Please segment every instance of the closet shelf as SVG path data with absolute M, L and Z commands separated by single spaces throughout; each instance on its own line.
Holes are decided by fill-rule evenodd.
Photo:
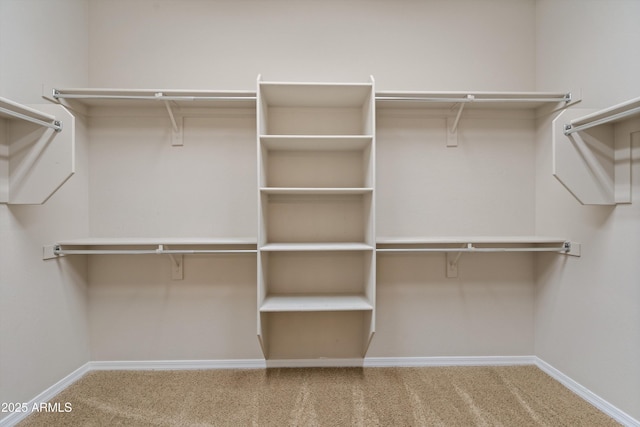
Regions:
M 263 187 L 259 189 L 263 194 L 278 195 L 348 195 L 369 194 L 373 192 L 373 188 L 310 188 L 294 187 L 290 188 L 276 187 Z
M 268 150 L 273 151 L 287 151 L 291 150 L 300 151 L 356 151 L 365 149 L 371 144 L 373 137 L 370 135 L 260 135 L 261 144 Z
M 43 258 L 48 259 L 66 255 L 97 255 L 120 254 L 126 255 L 149 254 L 183 255 L 188 254 L 214 254 L 247 253 L 257 253 L 257 244 L 255 239 L 247 238 L 85 238 L 60 241 L 52 245 L 44 247 Z
M 376 93 L 376 102 L 380 108 L 436 108 L 445 109 L 466 105 L 466 108 L 484 108 L 535 109 L 545 105 L 566 104 L 572 101 L 571 93 L 555 92 L 434 92 L 406 91 L 402 92 L 384 91 Z
M 562 238 L 534 236 L 500 236 L 444 237 L 404 238 L 377 238 L 376 252 L 449 252 L 453 253 L 474 252 L 556 252 L 577 255 L 576 251 L 579 250 L 579 245 Z
M 597 111 L 582 117 L 576 118 L 564 125 L 564 132 L 566 136 L 576 132 L 588 129 L 592 127 L 609 123 L 616 123 L 621 121 L 640 117 L 640 97 L 638 97 L 602 110 Z
M 21 120 L 36 124 L 42 126 L 53 129 L 59 133 L 62 129 L 62 122 L 57 120 L 55 116 L 15 102 L 5 98 L 0 97 L 0 118 L 6 119 Z
M 5 98 L 0 98 L 0 123 L 5 125 L 0 133 L 0 203 L 13 204 L 44 204 L 75 172 L 75 117 L 62 106 L 48 103 L 29 106 L 23 105 Z
M 632 140 L 640 128 L 640 97 L 600 110 L 567 108 L 553 120 L 552 131 L 553 161 L 553 174 L 580 203 L 587 205 L 613 205 L 621 203 L 632 203 Z
M 257 96 L 255 91 L 232 90 L 228 91 L 197 90 L 153 89 L 64 88 L 55 88 L 52 95 L 54 101 L 68 100 L 88 106 L 150 106 L 157 105 L 157 101 L 169 101 L 181 104 L 194 103 L 204 107 L 233 107 L 255 108 Z M 453 91 L 449 92 L 437 91 L 380 91 L 375 93 L 376 104 L 381 108 L 452 108 L 461 104 L 467 104 L 469 108 L 505 108 L 534 109 L 544 105 L 567 104 L 573 101 L 570 92 L 499 92 L 481 91 L 475 92 Z M 326 83 L 282 83 L 260 82 L 264 97 L 272 106 L 285 105 L 303 105 L 311 107 L 360 105 L 371 89 L 371 83 L 354 84 Z
M 162 102 L 170 102 L 179 106 L 194 105 L 200 107 L 220 107 L 255 108 L 256 98 L 256 93 L 251 91 L 239 91 L 182 90 L 152 89 L 105 89 L 83 88 L 71 88 L 67 89 L 53 89 L 52 97 L 54 101 L 71 101 L 88 107 L 107 106 L 115 106 L 148 107 L 152 106 L 163 107 Z
M 271 295 L 266 297 L 260 308 L 260 312 L 306 312 L 329 311 L 369 311 L 373 310 L 373 306 L 369 300 L 363 295 L 325 294 L 314 294 L 308 295 L 297 294 L 295 295 Z
M 260 251 L 289 251 L 293 252 L 304 251 L 371 251 L 375 249 L 373 246 L 363 243 L 355 242 L 329 242 L 325 243 L 269 243 L 260 247 Z

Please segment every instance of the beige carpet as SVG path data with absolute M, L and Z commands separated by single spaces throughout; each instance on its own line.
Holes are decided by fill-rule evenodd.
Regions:
M 614 421 L 577 396 L 534 366 L 507 367 L 363 368 L 173 371 L 101 371 L 91 372 L 57 396 L 52 402 L 71 403 L 72 411 L 68 413 L 34 413 L 19 426 L 310 426 L 617 426 Z

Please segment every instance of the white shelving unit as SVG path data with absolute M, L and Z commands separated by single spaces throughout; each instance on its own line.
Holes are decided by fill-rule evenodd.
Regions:
M 363 358 L 375 329 L 375 102 L 374 82 L 349 84 L 263 82 L 258 80 L 258 183 L 259 191 L 258 276 L 258 334 L 266 359 L 331 358 Z
M 456 277 L 459 259 L 466 253 L 505 252 L 551 252 L 580 256 L 580 245 L 563 238 L 532 236 L 503 236 L 376 238 L 375 110 L 382 109 L 445 111 L 447 119 L 447 145 L 456 146 L 458 127 L 473 110 L 522 110 L 525 114 L 566 108 L 573 101 L 568 93 L 493 92 L 375 92 L 373 79 L 366 83 L 304 83 L 259 81 L 256 91 L 198 91 L 138 89 L 55 89 L 49 99 L 61 105 L 50 106 L 67 111 L 62 105 L 90 116 L 108 116 L 113 112 L 130 111 L 140 116 L 166 117 L 173 130 L 172 145 L 182 145 L 183 117 L 206 117 L 216 110 L 255 111 L 257 118 L 258 223 L 257 238 L 93 238 L 65 240 L 44 247 L 43 258 L 48 259 L 74 255 L 164 255 L 171 259 L 174 280 L 183 278 L 183 255 L 255 254 L 257 261 L 257 333 L 265 358 L 271 361 L 299 359 L 351 359 L 364 357 L 375 330 L 376 304 L 376 257 L 429 252 L 446 253 L 448 277 Z M 65 128 L 74 129 L 72 120 Z
M 611 205 L 631 202 L 631 139 L 640 137 L 640 97 L 602 110 L 584 109 L 567 109 L 557 116 L 553 123 L 553 174 L 580 203 L 590 205 Z
M 73 115 L 62 106 L 49 104 L 26 106 L 4 98 L 0 98 L 0 203 L 15 204 L 42 204 L 75 173 L 75 128 Z

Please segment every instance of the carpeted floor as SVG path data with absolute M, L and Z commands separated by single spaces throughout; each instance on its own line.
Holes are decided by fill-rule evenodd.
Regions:
M 534 366 L 506 366 L 499 367 L 363 368 L 173 371 L 96 371 L 88 374 L 58 395 L 52 402 L 59 402 L 62 409 L 68 402 L 71 406 L 71 413 L 33 413 L 18 426 L 346 426 L 611 426 L 619 425 Z

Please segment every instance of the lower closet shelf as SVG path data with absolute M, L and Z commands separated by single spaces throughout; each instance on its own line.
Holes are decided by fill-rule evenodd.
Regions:
M 373 310 L 373 306 L 369 300 L 363 295 L 326 295 L 312 294 L 310 295 L 274 295 L 266 297 L 260 308 L 260 312 L 290 312 L 313 311 L 368 311 Z

